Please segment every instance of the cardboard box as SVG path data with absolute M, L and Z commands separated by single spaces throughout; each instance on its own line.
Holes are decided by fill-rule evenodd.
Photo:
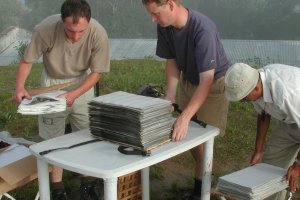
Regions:
M 22 145 L 14 144 L 10 146 L 0 150 L 0 194 L 3 194 L 26 184 L 27 183 L 37 178 L 37 171 L 36 158 L 30 153 L 28 148 Z

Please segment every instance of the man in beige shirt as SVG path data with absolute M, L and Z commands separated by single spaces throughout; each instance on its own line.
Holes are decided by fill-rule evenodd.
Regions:
M 57 97 L 65 98 L 68 107 L 65 112 L 43 115 L 39 115 L 39 134 L 44 139 L 48 139 L 65 134 L 65 122 L 67 118 L 70 123 L 73 131 L 89 127 L 88 108 L 87 102 L 94 97 L 93 87 L 99 80 L 102 73 L 108 72 L 110 68 L 109 51 L 109 43 L 107 34 L 104 28 L 95 20 L 91 16 L 91 10 L 89 4 L 84 0 L 65 0 L 61 7 L 61 14 L 49 16 L 42 21 L 34 28 L 31 41 L 27 47 L 18 67 L 16 79 L 16 88 L 14 97 L 15 101 L 19 103 L 25 98 L 30 99 L 31 97 L 25 88 L 25 82 L 32 68 L 32 63 L 42 56 L 44 66 L 41 77 L 41 87 L 49 86 L 74 81 L 78 81 L 78 84 L 66 90 L 67 91 Z M 66 195 L 62 183 L 62 177 L 63 169 L 53 166 L 51 174 L 51 190 L 52 199 L 66 199 Z M 90 195 L 94 196 L 90 186 L 81 185 L 82 192 L 81 199 L 97 199 L 97 197 L 87 197 Z

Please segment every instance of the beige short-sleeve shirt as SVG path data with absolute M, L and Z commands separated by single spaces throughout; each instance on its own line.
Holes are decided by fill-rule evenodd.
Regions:
M 24 60 L 31 63 L 37 60 L 41 56 L 43 56 L 43 62 L 46 70 L 49 76 L 60 79 L 76 77 L 80 75 L 89 69 L 93 72 L 108 72 L 110 68 L 109 51 L 109 43 L 107 34 L 102 25 L 92 18 L 89 23 L 89 26 L 84 35 L 78 42 L 73 43 L 69 42 L 64 31 L 64 25 L 59 13 L 58 15 L 53 15 L 46 18 L 35 27 L 33 32 L 31 41 L 24 53 Z

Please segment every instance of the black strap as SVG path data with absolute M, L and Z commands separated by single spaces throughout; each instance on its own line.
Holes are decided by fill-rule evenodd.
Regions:
M 191 121 L 193 121 L 197 123 L 203 127 L 204 128 L 206 128 L 207 124 L 204 122 L 200 120 L 198 120 L 196 115 L 194 115 L 191 119 Z M 173 103 L 172 106 L 174 107 L 174 111 L 179 112 L 177 113 L 181 113 L 183 112 L 179 109 L 179 105 L 175 103 Z
M 132 147 L 119 146 L 118 149 L 119 152 L 127 155 L 139 155 L 146 156 L 150 156 L 151 152 L 150 154 L 150 151 L 145 151 L 134 149 L 130 148 Z
M 99 92 L 100 88 L 99 81 L 95 84 L 94 89 L 94 93 L 95 97 L 98 97 L 100 95 Z
M 43 155 L 45 155 L 49 153 L 54 151 L 61 150 L 69 149 L 80 146 L 91 143 L 101 141 L 103 140 L 97 139 L 93 139 L 95 140 L 91 140 L 76 144 L 66 147 L 62 147 L 48 150 L 43 151 L 38 154 Z

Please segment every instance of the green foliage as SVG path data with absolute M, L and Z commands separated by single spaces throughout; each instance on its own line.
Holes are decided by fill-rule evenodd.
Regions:
M 224 159 L 224 163 L 229 157 L 229 160 L 233 159 L 236 161 L 244 161 L 253 149 L 255 140 L 256 132 L 256 119 L 257 115 L 251 103 L 247 103 L 233 102 L 235 103 L 230 103 L 227 127 L 225 136 L 221 138 L 217 138 L 216 143 L 218 147 L 218 151 L 215 151 L 215 156 L 221 159 Z M 235 153 L 239 151 L 239 154 Z M 231 156 L 234 155 L 234 158 Z
M 16 50 L 18 54 L 18 60 L 22 59 L 24 55 L 26 48 L 27 47 L 29 43 L 25 41 L 19 41 L 17 46 L 14 46 L 14 47 Z
M 11 111 L 6 111 L 8 112 L 4 112 L 0 113 L 0 128 L 3 129 L 4 129 L 6 124 L 7 124 L 7 122 L 13 118 L 13 114 L 15 114 Z
M 9 131 L 12 135 L 25 138 L 30 139 L 29 137 L 34 133 L 35 135 L 37 132 L 37 118 L 30 116 L 23 116 L 16 113 L 17 109 L 17 105 L 12 101 L 12 97 L 14 93 L 15 79 L 16 70 L 17 66 L 15 65 L 11 65 L 9 66 L 0 68 L 0 92 L 1 90 L 0 97 L 1 102 L 0 107 L 0 131 L 4 130 Z M 41 71 L 41 65 L 37 64 L 32 68 L 32 72 L 28 78 L 27 83 L 27 88 L 34 88 L 39 87 L 39 78 Z
M 126 62 L 122 61 L 113 61 L 111 65 L 111 69 L 110 73 L 104 74 L 102 79 L 100 81 L 100 94 L 104 94 L 110 92 L 120 90 L 135 93 L 137 89 L 148 83 L 159 84 L 164 83 L 164 65 L 162 62 L 150 59 L 148 60 L 127 60 Z
M 155 179 L 162 180 L 164 179 L 164 168 L 162 166 L 158 165 L 155 165 L 151 167 L 150 170 L 151 179 Z

